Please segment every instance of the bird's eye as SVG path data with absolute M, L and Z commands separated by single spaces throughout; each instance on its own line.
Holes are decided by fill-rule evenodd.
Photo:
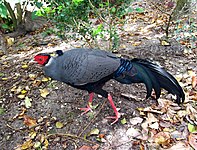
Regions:
M 39 61 L 42 61 L 42 58 L 39 58 Z

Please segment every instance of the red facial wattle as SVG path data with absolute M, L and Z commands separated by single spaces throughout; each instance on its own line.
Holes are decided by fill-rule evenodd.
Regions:
M 43 65 L 44 65 L 48 62 L 49 56 L 43 55 L 36 55 L 34 58 L 34 59 L 38 64 Z

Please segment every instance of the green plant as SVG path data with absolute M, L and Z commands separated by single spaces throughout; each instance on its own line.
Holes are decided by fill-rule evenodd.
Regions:
M 10 22 L 10 18 L 8 16 L 7 9 L 3 2 L 4 1 L 0 1 L 0 24 L 1 22 L 0 28 L 4 29 L 5 30 L 10 30 L 11 28 Z
M 109 41 L 108 48 L 109 50 L 117 48 L 119 44 L 118 27 L 119 24 L 124 24 L 125 21 L 124 16 L 132 10 L 128 9 L 131 1 L 125 0 L 91 0 L 66 0 L 62 1 L 56 0 L 49 0 L 49 5 L 46 7 L 42 7 L 38 12 L 37 10 L 37 15 L 45 15 L 56 24 L 57 29 L 57 34 L 62 38 L 66 38 L 70 37 L 70 34 L 64 34 L 70 32 L 77 33 L 88 43 L 90 47 L 100 47 L 98 43 L 98 39 L 102 39 L 104 41 Z M 76 34 L 72 34 L 72 38 L 76 38 Z
M 1 22 L 0 28 L 1 28 L 9 32 L 10 31 L 18 30 L 16 29 L 23 24 L 24 24 L 25 20 L 25 18 L 24 16 L 27 5 L 31 5 L 30 4 L 38 7 L 39 9 L 42 5 L 42 3 L 37 1 L 38 0 L 28 0 L 24 2 L 20 0 L 12 0 L 14 1 L 8 0 L 0 0 L 0 24 Z M 37 17 L 33 12 L 32 15 L 32 19 L 36 18 Z M 15 4 L 14 8 L 12 8 L 10 3 L 14 3 Z

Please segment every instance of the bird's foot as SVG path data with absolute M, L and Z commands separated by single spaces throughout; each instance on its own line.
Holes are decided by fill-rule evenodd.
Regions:
M 117 122 L 121 115 L 119 112 L 115 114 L 117 115 L 115 116 L 111 116 L 105 117 L 108 119 L 116 119 L 110 124 L 112 125 Z
M 92 105 L 90 104 L 88 104 L 86 108 L 78 108 L 82 111 L 84 111 L 84 112 L 80 114 L 83 115 L 89 112 L 89 111 L 93 112 L 92 109 Z

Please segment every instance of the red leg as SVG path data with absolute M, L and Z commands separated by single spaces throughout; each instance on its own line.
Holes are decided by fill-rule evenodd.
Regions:
M 80 108 L 81 111 L 85 111 L 80 115 L 83 115 L 88 112 L 93 110 L 91 108 L 94 95 L 93 91 L 92 93 L 89 93 L 89 98 L 87 108 Z
M 110 116 L 106 118 L 114 119 L 116 120 L 112 122 L 111 125 L 117 122 L 120 117 L 120 114 L 117 110 L 116 106 L 115 106 L 111 95 L 109 93 L 108 95 L 108 99 L 110 103 L 113 110 L 114 110 L 115 116 Z

